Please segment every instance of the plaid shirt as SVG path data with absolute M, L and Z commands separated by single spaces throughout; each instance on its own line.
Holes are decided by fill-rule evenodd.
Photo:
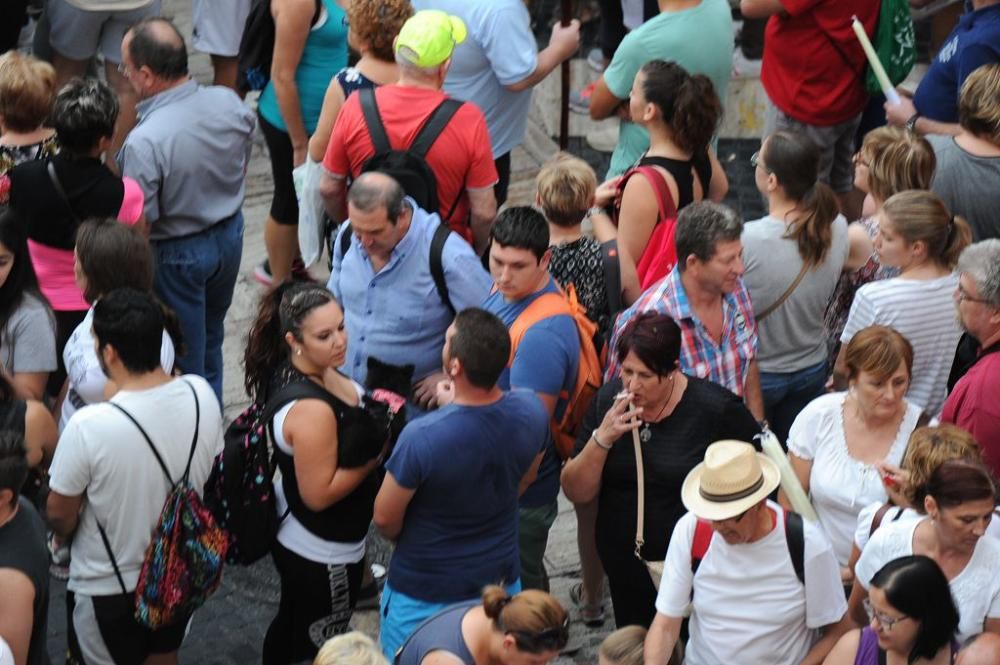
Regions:
M 706 328 L 691 309 L 681 278 L 679 270 L 675 267 L 668 276 L 645 291 L 631 307 L 621 313 L 615 323 L 604 379 L 605 383 L 617 377 L 621 370 L 614 350 L 627 323 L 638 314 L 651 311 L 667 314 L 677 322 L 681 330 L 680 368 L 685 374 L 707 379 L 726 388 L 742 397 L 749 365 L 756 355 L 758 346 L 758 336 L 750 296 L 741 278 L 736 289 L 722 298 L 724 325 L 721 343 L 717 345 Z

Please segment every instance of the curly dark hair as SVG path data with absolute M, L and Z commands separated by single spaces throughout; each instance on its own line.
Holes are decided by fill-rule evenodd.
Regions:
M 353 0 L 346 11 L 351 31 L 361 40 L 368 44 L 373 55 L 380 60 L 394 63 L 393 43 L 405 21 L 411 17 L 414 12 L 409 0 Z

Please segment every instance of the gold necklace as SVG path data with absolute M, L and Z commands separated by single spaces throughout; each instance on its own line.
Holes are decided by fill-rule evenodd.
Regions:
M 670 377 L 670 391 L 666 400 L 653 421 L 643 421 L 639 435 L 641 442 L 646 443 L 650 441 L 652 436 L 651 431 L 651 426 L 652 422 L 658 422 L 671 400 L 675 385 L 675 373 L 672 373 Z

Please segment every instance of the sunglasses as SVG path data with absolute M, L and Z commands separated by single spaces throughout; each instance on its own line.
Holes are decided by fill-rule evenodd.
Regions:
M 519 630 L 509 630 L 505 632 L 514 636 L 519 650 L 535 653 L 546 651 L 559 651 L 568 643 L 570 618 L 568 613 L 563 623 L 559 626 L 549 628 L 539 632 L 535 632 Z

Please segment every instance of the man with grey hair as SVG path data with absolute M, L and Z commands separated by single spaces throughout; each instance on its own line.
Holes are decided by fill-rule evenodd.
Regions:
M 348 339 L 344 372 L 360 383 L 364 383 L 370 357 L 395 365 L 412 365 L 414 382 L 411 403 L 424 408 L 435 404 L 437 383 L 445 378 L 441 368 L 441 354 L 446 332 L 458 311 L 481 304 L 490 291 L 491 280 L 469 245 L 442 225 L 439 215 L 421 210 L 396 181 L 384 173 L 370 172 L 358 176 L 347 195 L 348 223 L 343 225 L 333 246 L 333 265 L 328 287 L 343 307 Z
M 759 421 L 765 417 L 757 362 L 758 336 L 750 297 L 742 278 L 743 273 L 741 233 L 744 225 L 735 212 L 723 205 L 708 201 L 701 201 L 685 207 L 678 216 L 675 236 L 677 265 L 666 277 L 649 288 L 617 319 L 609 348 L 614 349 L 621 334 L 630 320 L 640 313 L 651 311 L 669 315 L 679 324 L 682 334 L 680 368 L 684 373 L 717 383 L 743 398 L 748 408 Z M 609 354 L 609 363 L 604 376 L 606 382 L 616 377 L 621 369 L 613 354 Z
M 338 115 L 323 162 L 325 173 L 321 183 L 321 191 L 331 220 L 342 221 L 348 212 L 345 205 L 348 182 L 366 170 L 367 163 L 377 153 L 368 116 L 374 115 L 381 122 L 386 140 L 394 151 L 414 150 L 416 138 L 432 116 L 449 98 L 442 90 L 455 46 L 465 40 L 467 30 L 462 20 L 440 11 L 426 10 L 415 13 L 402 27 L 393 46 L 401 74 L 398 84 L 380 86 L 374 93 L 374 109 L 363 109 L 361 95 L 353 95 L 345 102 Z M 422 157 L 435 178 L 439 208 L 436 212 L 454 232 L 462 236 L 480 252 L 485 249 L 490 226 L 496 213 L 496 201 L 493 189 L 498 180 L 491 149 L 490 138 L 483 113 L 474 104 L 464 103 L 459 106 Z M 407 161 L 415 160 L 410 152 Z
M 123 73 L 137 94 L 139 119 L 117 157 L 122 174 L 137 181 L 144 194 L 144 212 L 150 227 L 150 240 L 156 260 L 155 292 L 177 314 L 187 351 L 176 359 L 183 372 L 200 375 L 209 381 L 221 403 L 222 393 L 224 319 L 231 302 L 241 260 L 244 222 L 241 210 L 245 192 L 244 178 L 249 161 L 255 115 L 230 88 L 199 86 L 188 74 L 186 44 L 174 25 L 165 19 L 147 19 L 130 28 L 121 45 Z
M 985 460 L 996 477 L 1000 472 L 1000 352 L 1000 239 L 987 239 L 969 246 L 961 254 L 958 262 L 959 284 L 954 294 L 959 320 L 967 335 L 959 346 L 949 383 L 953 387 L 942 409 L 941 420 L 961 427 L 971 433 L 979 444 Z

